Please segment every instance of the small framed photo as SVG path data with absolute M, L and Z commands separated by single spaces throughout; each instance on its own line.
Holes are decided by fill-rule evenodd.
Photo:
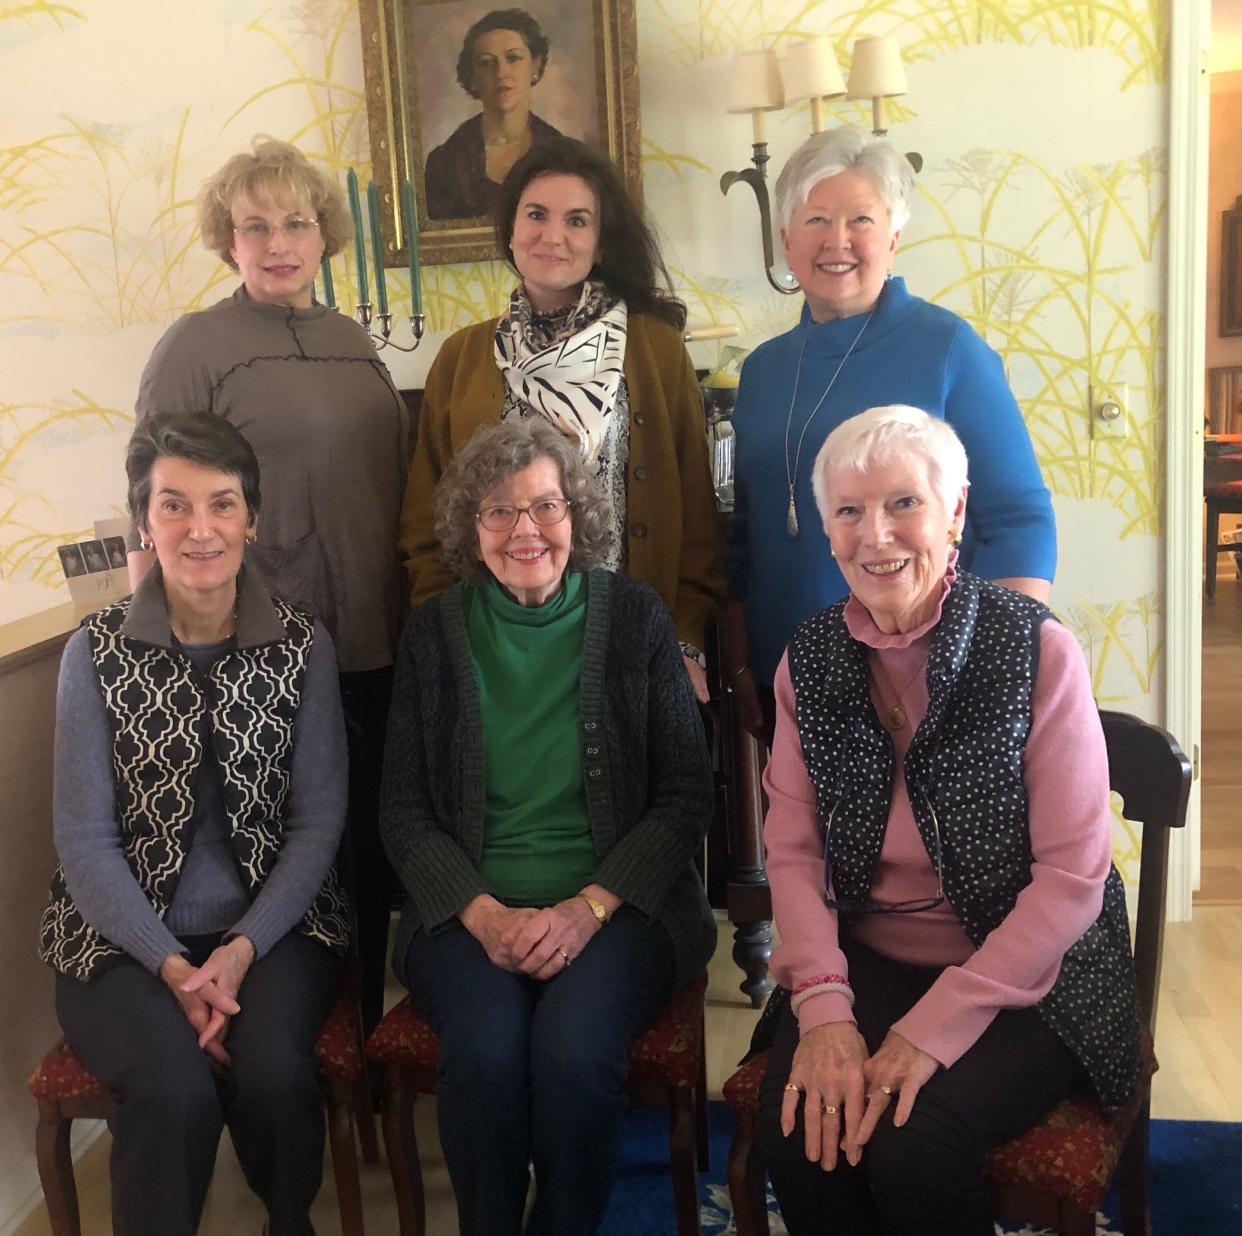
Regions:
M 86 566 L 87 574 L 95 574 L 109 570 L 109 564 L 102 541 L 97 540 L 80 543 L 79 547 Z
M 76 544 L 59 546 L 57 551 L 65 577 L 70 580 L 86 574 L 86 566 L 80 547 Z
M 613 157 L 636 195 L 642 189 L 635 0 L 522 0 L 520 6 L 500 7 L 492 0 L 361 0 L 360 12 L 373 171 L 380 195 L 386 266 L 407 262 L 405 230 L 399 207 L 401 182 L 411 180 L 417 208 L 420 258 L 430 264 L 499 258 L 488 218 L 501 180 L 521 155 L 551 135 L 564 134 L 595 144 Z
M 107 537 L 103 542 L 104 549 L 106 553 L 108 564 L 111 569 L 127 569 L 127 555 L 124 538 L 119 536 Z

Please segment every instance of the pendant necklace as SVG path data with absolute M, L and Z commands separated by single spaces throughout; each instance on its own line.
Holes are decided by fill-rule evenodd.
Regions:
M 869 313 L 838 365 L 824 391 L 802 427 L 791 464 L 789 452 L 789 440 L 809 330 L 804 334 L 785 431 L 785 459 L 788 488 L 788 502 L 786 524 L 786 534 L 789 539 L 798 539 L 800 532 L 795 503 L 795 486 L 803 443 L 807 432 L 867 327 L 874 313 L 874 307 Z
M 883 687 L 888 690 L 880 692 L 882 698 L 885 693 L 895 702 L 881 716 L 882 722 L 890 732 L 895 733 L 906 726 L 907 716 L 902 704 L 904 694 L 921 674 L 925 667 L 921 665 L 899 691 L 895 689 L 891 678 L 886 670 L 882 669 L 880 660 L 877 656 L 872 663 L 872 673 L 878 687 Z

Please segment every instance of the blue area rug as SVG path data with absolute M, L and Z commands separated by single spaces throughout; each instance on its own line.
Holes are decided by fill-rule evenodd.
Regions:
M 1237 1236 L 1242 1233 L 1242 1123 L 1153 1121 L 1149 1172 L 1153 1232 L 1160 1236 Z M 624 1145 L 624 1161 L 609 1213 L 598 1236 L 676 1236 L 671 1183 L 668 1168 L 668 1119 L 665 1110 L 633 1111 L 627 1118 Z M 735 1232 L 725 1179 L 725 1166 L 733 1129 L 731 1112 L 723 1101 L 710 1104 L 711 1170 L 699 1176 L 703 1236 L 730 1236 Z M 1097 1219 L 1097 1236 L 1120 1236 L 1115 1186 Z M 769 1194 L 772 1236 L 786 1234 Z M 1013 1229 L 1028 1236 L 1044 1229 Z

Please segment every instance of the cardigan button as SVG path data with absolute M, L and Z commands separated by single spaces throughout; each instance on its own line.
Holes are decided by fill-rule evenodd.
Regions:
M 632 417 L 633 423 L 640 425 L 644 424 L 644 415 L 640 412 L 634 412 Z
M 598 756 L 601 750 L 596 746 L 588 746 L 586 749 L 586 755 L 590 757 Z
M 636 538 L 645 538 L 647 534 L 647 526 L 641 522 L 637 522 L 632 525 L 631 530 L 631 534 Z
M 599 778 L 602 774 L 603 770 L 599 768 L 593 768 L 588 771 L 588 776 L 592 778 Z
M 586 721 L 583 725 L 584 730 L 589 731 L 595 731 L 598 727 L 597 723 L 593 721 Z

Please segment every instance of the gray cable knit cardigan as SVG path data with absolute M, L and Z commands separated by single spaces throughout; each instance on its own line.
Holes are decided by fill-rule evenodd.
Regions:
M 580 690 L 581 757 L 590 829 L 600 861 L 593 878 L 646 918 L 662 923 L 673 941 L 679 985 L 704 966 L 715 948 L 716 927 L 694 864 L 712 814 L 713 790 L 705 743 L 671 619 L 657 593 L 646 584 L 601 570 L 587 576 L 588 593 Z M 396 939 L 394 966 L 402 978 L 406 953 L 415 931 L 443 928 L 474 896 L 489 892 L 479 872 L 484 836 L 486 780 L 480 699 L 459 585 L 415 609 L 399 644 L 385 758 L 380 827 L 390 860 L 409 894 Z

